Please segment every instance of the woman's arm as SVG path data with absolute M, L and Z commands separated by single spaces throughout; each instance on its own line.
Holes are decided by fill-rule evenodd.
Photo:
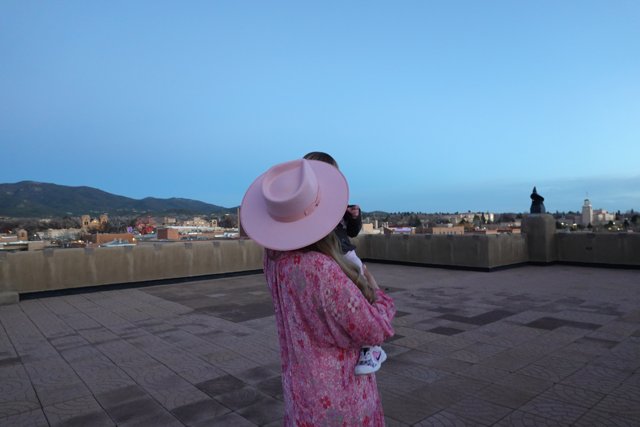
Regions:
M 347 348 L 360 347 L 366 344 L 379 344 L 394 334 L 392 323 L 396 310 L 392 299 L 379 289 L 376 290 L 377 298 L 376 302 L 371 304 L 365 299 L 361 292 L 333 260 L 328 257 L 322 267 L 317 271 L 320 282 L 320 304 L 329 330 L 339 347 Z

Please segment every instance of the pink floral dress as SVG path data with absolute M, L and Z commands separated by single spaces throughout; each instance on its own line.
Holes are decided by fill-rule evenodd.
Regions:
M 355 376 L 354 371 L 361 347 L 366 344 L 380 344 L 394 334 L 391 322 L 395 312 L 393 300 L 381 291 L 377 291 L 377 302 L 370 304 L 355 285 L 331 258 L 321 253 L 310 251 L 275 252 L 267 250 L 265 254 L 264 271 L 272 295 L 281 349 L 282 377 L 285 407 L 284 426 L 384 426 L 383 412 L 374 374 Z

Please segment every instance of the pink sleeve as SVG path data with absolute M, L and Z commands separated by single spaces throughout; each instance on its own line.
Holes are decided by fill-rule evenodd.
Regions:
M 328 260 L 318 272 L 321 283 L 321 292 L 320 299 L 327 325 L 338 346 L 344 348 L 351 348 L 379 344 L 395 334 L 391 323 L 396 310 L 392 299 L 381 290 L 377 290 L 377 300 L 373 305 L 368 302 L 357 287 L 344 273 L 337 264 Z

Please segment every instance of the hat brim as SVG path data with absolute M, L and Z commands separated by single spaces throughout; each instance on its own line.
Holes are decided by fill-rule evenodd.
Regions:
M 320 198 L 319 204 L 310 214 L 292 222 L 284 222 L 273 219 L 268 213 L 266 202 L 262 194 L 262 182 L 267 172 L 260 176 L 251 184 L 244 197 L 241 205 L 240 216 L 241 225 L 248 236 L 259 244 L 269 249 L 284 251 L 294 250 L 302 248 L 319 241 L 333 231 L 344 215 L 347 207 L 349 194 L 347 181 L 341 172 L 334 166 L 323 162 L 312 160 L 307 160 L 318 179 Z

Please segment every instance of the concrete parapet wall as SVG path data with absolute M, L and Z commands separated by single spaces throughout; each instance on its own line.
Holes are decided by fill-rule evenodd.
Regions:
M 257 270 L 262 268 L 262 248 L 250 240 L 230 240 L 224 241 L 162 243 L 132 247 L 120 247 L 85 249 L 49 249 L 42 251 L 8 253 L 0 254 L 0 291 L 24 293 L 94 286 L 201 276 Z
M 360 257 L 372 260 L 413 263 L 429 265 L 460 267 L 482 269 L 490 269 L 527 262 L 528 256 L 525 238 L 521 235 L 464 235 L 460 236 L 446 235 L 413 235 L 409 236 L 391 235 L 382 236 L 378 235 L 362 235 L 353 240 L 358 247 L 357 251 Z
M 0 304 L 16 300 L 17 294 L 106 285 L 177 279 L 258 270 L 262 268 L 262 248 L 251 240 L 230 240 L 222 241 L 159 243 L 151 245 L 87 249 L 47 249 L 40 251 L 0 253 Z M 527 234 L 477 235 L 450 236 L 444 235 L 362 235 L 354 239 L 359 257 L 374 261 L 406 263 L 487 270 L 530 262 L 542 263 L 561 262 L 597 265 L 628 266 L 640 268 L 640 233 L 550 233 L 551 222 L 537 218 L 526 226 Z
M 557 260 L 561 262 L 633 266 L 640 267 L 640 234 L 636 233 L 556 233 L 555 240 L 557 251 Z

